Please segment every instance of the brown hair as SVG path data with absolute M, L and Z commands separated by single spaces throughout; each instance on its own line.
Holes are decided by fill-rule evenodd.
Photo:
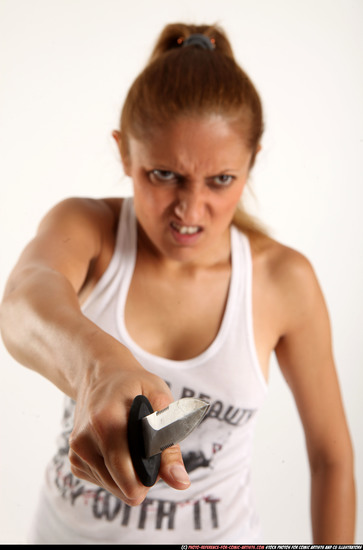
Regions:
M 263 129 L 263 118 L 261 101 L 253 83 L 248 76 L 235 61 L 231 46 L 223 30 L 217 26 L 176 24 L 168 24 L 159 36 L 147 66 L 136 79 L 130 88 L 123 107 L 121 117 L 122 153 L 125 159 L 128 155 L 128 136 L 132 135 L 135 139 L 146 139 L 155 128 L 161 128 L 171 120 L 184 116 L 209 116 L 217 113 L 241 125 L 241 133 L 252 153 L 251 168 L 259 147 Z M 239 205 L 233 221 L 243 232 L 265 233 L 257 222 Z M 182 42 L 193 34 L 202 34 L 210 38 L 214 48 L 210 50 L 192 46 L 182 47 Z

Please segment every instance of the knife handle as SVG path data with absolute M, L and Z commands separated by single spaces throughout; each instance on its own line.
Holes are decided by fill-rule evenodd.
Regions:
M 154 412 L 150 403 L 146 397 L 138 394 L 135 398 L 130 409 L 127 432 L 129 449 L 135 471 L 143 485 L 150 488 L 155 482 L 157 478 L 160 466 L 161 457 L 160 453 L 149 458 L 146 458 L 145 453 L 144 442 L 141 419 L 146 416 Z

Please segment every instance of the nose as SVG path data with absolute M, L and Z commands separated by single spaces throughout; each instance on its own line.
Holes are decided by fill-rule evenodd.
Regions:
M 205 198 L 203 190 L 198 186 L 190 186 L 190 187 L 179 190 L 174 209 L 174 212 L 179 219 L 185 223 L 191 225 L 200 223 L 203 219 L 204 214 L 204 210 L 206 206 Z

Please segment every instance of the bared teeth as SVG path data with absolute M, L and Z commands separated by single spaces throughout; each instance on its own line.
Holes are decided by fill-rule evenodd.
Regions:
M 199 228 L 197 227 L 189 226 L 182 226 L 179 230 L 180 233 L 183 234 L 193 234 L 197 232 L 198 232 Z
M 171 223 L 171 224 L 173 228 L 177 230 L 180 234 L 194 234 L 200 231 L 200 227 L 198 226 L 186 226 L 178 224 L 174 222 Z

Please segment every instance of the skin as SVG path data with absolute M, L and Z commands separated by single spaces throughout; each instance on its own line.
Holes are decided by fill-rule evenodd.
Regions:
M 103 486 L 130 505 L 141 504 L 148 491 L 136 478 L 128 452 L 126 437 L 127 416 L 133 397 L 141 393 L 147 396 L 155 409 L 161 409 L 173 400 L 166 383 L 143 369 L 126 348 L 83 316 L 79 305 L 90 293 L 109 263 L 114 250 L 116 230 L 122 201 L 118 199 L 91 200 L 71 199 L 58 204 L 41 222 L 37 235 L 23 252 L 8 281 L 1 309 L 2 336 L 8 349 L 19 362 L 41 373 L 77 401 L 74 429 L 70 439 L 70 461 L 75 475 Z M 179 119 L 144 142 L 129 138 L 129 156 L 122 159 L 125 171 L 133 179 L 135 209 L 139 224 L 137 261 L 126 304 L 125 321 L 132 338 L 145 349 L 160 356 L 180 360 L 196 356 L 208 347 L 217 334 L 224 312 L 231 270 L 229 228 L 236 205 L 247 181 L 251 154 L 231 124 L 221 117 Z M 305 257 L 267 237 L 250 236 L 253 266 L 253 312 L 255 345 L 263 374 L 267 380 L 270 355 L 275 352 L 283 374 L 294 396 L 304 428 L 311 471 L 311 504 L 314 543 L 327 544 L 350 543 L 354 540 L 355 504 L 352 448 L 341 399 L 332 352 L 329 318 L 322 293 L 311 265 Z M 174 489 L 183 489 L 190 486 L 179 449 L 177 445 L 162 453 L 161 477 Z M 182 228 L 198 228 L 195 234 L 187 236 Z M 122 136 L 115 131 L 114 136 L 121 150 Z

